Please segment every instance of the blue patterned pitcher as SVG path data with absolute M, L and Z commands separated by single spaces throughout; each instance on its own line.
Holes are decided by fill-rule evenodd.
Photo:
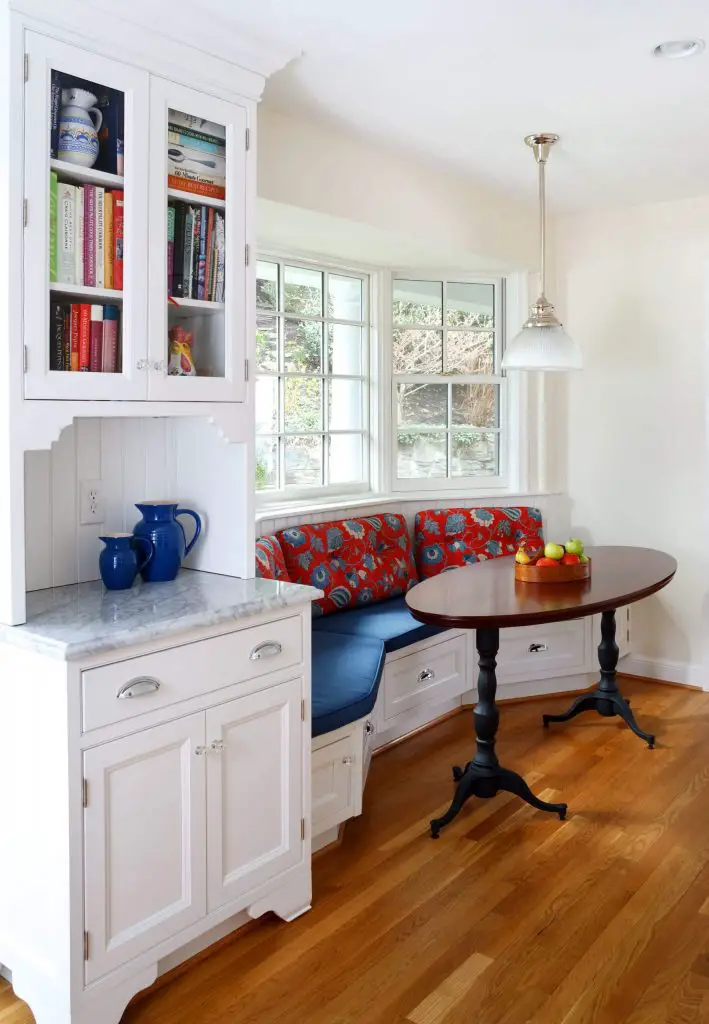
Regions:
M 199 515 L 191 509 L 178 507 L 178 503 L 170 501 L 148 501 L 135 504 L 143 518 L 134 526 L 133 533 L 136 538 L 145 538 L 152 543 L 154 551 L 153 557 L 141 570 L 142 577 L 147 582 L 170 581 L 176 578 L 183 560 L 191 551 L 201 532 L 202 524 Z M 195 520 L 196 528 L 191 541 L 187 543 L 184 529 L 177 517 L 181 515 L 189 515 Z

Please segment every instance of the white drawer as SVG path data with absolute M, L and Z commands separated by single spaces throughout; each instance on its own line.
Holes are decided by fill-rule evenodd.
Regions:
M 311 767 L 312 773 L 312 835 L 316 836 L 353 816 L 355 812 L 355 795 L 354 791 L 356 756 L 353 746 L 354 731 L 350 734 L 328 745 L 312 751 Z
M 583 619 L 561 622 L 544 625 L 501 630 L 497 673 L 499 682 L 539 679 L 583 672 L 586 664 L 586 647 L 587 627 Z
M 82 672 L 82 704 L 84 732 L 129 719 L 174 703 L 297 664 L 302 661 L 302 621 L 299 615 L 288 618 L 103 666 Z
M 429 703 L 440 702 L 461 694 L 471 688 L 471 682 L 465 678 L 466 656 L 466 643 L 464 635 L 459 635 L 425 649 L 386 663 L 383 681 L 383 719 L 385 723 L 403 713 Z

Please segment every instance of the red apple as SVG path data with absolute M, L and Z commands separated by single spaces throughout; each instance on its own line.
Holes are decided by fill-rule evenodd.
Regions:
M 580 558 L 578 554 L 572 553 L 568 553 L 563 556 L 561 560 L 561 564 L 568 565 L 573 565 L 580 564 Z
M 535 564 L 539 567 L 555 567 L 559 564 L 558 560 L 546 557 L 541 557 Z

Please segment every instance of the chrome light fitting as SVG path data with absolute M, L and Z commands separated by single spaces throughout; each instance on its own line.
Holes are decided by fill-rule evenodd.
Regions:
M 546 299 L 546 221 L 545 168 L 551 147 L 560 139 L 558 135 L 545 133 L 526 136 L 525 142 L 533 151 L 538 166 L 539 182 L 540 248 L 540 295 L 530 307 L 529 316 L 522 329 L 508 345 L 502 363 L 503 370 L 518 369 L 542 371 L 565 371 L 582 369 L 582 360 L 580 350 L 574 341 L 567 335 L 555 314 L 554 306 Z

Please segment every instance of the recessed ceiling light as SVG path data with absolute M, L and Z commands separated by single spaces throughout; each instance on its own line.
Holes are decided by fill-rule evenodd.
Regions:
M 676 40 L 664 42 L 656 46 L 653 52 L 656 57 L 670 59 L 676 59 L 683 58 L 699 54 L 704 50 L 705 46 L 704 40 L 697 38 L 696 39 Z

